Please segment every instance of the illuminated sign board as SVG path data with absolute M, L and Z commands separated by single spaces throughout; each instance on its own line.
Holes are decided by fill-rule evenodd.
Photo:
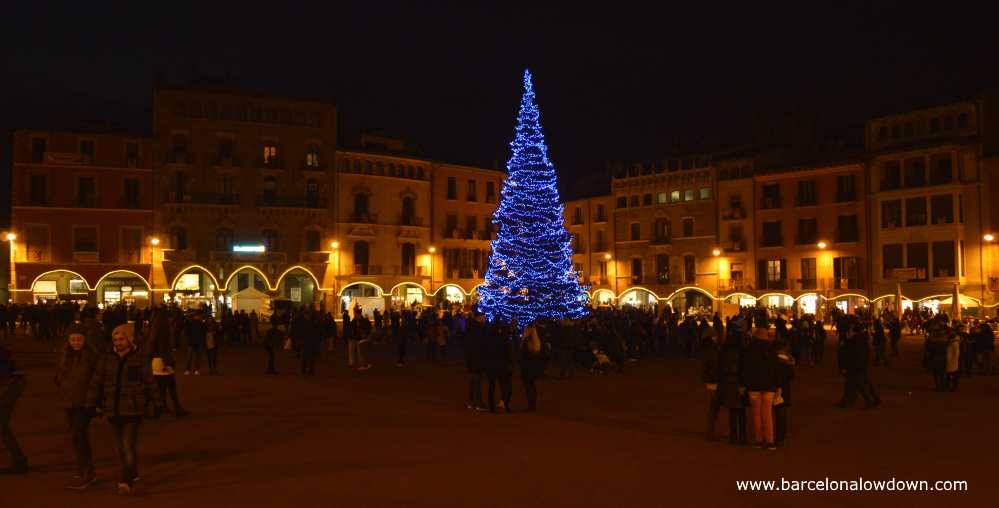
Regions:
M 174 289 L 181 291 L 196 291 L 200 290 L 200 274 L 196 273 L 188 273 L 180 276 L 177 281 Z
M 265 245 L 235 245 L 231 248 L 233 252 L 246 252 L 261 253 L 266 251 Z

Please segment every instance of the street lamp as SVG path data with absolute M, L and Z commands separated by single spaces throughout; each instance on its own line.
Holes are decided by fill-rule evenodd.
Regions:
M 16 234 L 12 232 L 8 232 L 5 236 L 5 239 L 10 242 L 16 240 Z
M 992 242 L 995 240 L 995 236 L 991 233 L 988 233 L 984 235 L 983 238 L 986 242 Z
M 434 275 L 433 277 L 434 267 L 434 256 L 433 256 L 436 251 L 435 247 L 432 245 L 428 247 L 430 267 L 430 284 L 429 291 L 432 295 L 433 291 L 433 281 Z
M 16 287 L 15 261 L 14 242 L 17 237 L 15 233 L 11 232 L 6 232 L 3 237 L 9 244 L 9 276 L 8 289 Z
M 826 249 L 828 245 L 825 241 L 820 241 L 817 243 L 817 247 L 820 249 Z
M 151 307 L 155 305 L 156 301 L 155 286 L 155 248 L 159 245 L 160 241 L 158 237 L 152 237 L 150 240 L 151 247 L 150 248 L 150 269 L 149 282 L 150 294 L 149 298 Z
M 335 240 L 330 242 L 330 247 L 334 254 L 335 263 L 335 267 L 334 288 L 333 286 L 335 299 L 337 300 L 337 307 L 339 308 L 340 304 L 339 299 L 339 295 L 337 291 L 338 284 L 339 268 L 339 242 Z

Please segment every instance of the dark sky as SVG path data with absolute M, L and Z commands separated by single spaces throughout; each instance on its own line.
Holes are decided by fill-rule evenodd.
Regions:
M 202 3 L 169 2 L 150 12 L 86 4 L 70 7 L 18 1 L 4 27 L 10 52 L 1 87 L 5 127 L 49 123 L 53 112 L 77 112 L 114 118 L 116 123 L 146 125 L 152 85 L 157 78 L 185 85 L 208 79 L 252 90 L 335 99 L 345 131 L 375 128 L 405 135 L 434 157 L 483 165 L 507 159 L 524 67 L 532 68 L 549 148 L 563 179 L 597 173 L 606 160 L 634 160 L 662 156 L 677 137 L 740 137 L 748 132 L 751 114 L 810 112 L 830 124 L 860 124 L 868 114 L 968 93 L 996 83 L 999 45 L 982 8 L 951 1 L 924 12 L 906 2 L 851 6 L 837 1 L 820 8 L 803 3 L 764 7 L 765 2 L 740 2 L 741 7 L 707 1 L 681 8 L 674 1 L 654 10 L 621 2 L 602 3 L 604 8 L 459 7 L 369 1 L 321 6 L 242 3 L 211 9 Z

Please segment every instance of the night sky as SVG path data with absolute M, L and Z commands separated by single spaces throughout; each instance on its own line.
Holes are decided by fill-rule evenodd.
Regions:
M 606 160 L 639 160 L 666 156 L 675 146 L 739 142 L 749 135 L 754 115 L 774 116 L 808 114 L 831 126 L 858 125 L 869 115 L 960 97 L 997 84 L 999 44 L 980 7 L 950 2 L 924 12 L 904 3 L 834 7 L 736 7 L 700 1 L 703 7 L 678 7 L 671 2 L 657 10 L 611 2 L 614 10 L 498 7 L 477 8 L 361 1 L 353 5 L 287 7 L 282 3 L 240 3 L 217 9 L 181 2 L 163 3 L 158 12 L 94 6 L 55 7 L 17 1 L 4 27 L 9 55 L 2 84 L 4 127 L 70 127 L 81 118 L 129 129 L 148 130 L 151 89 L 157 80 L 182 85 L 206 84 L 286 95 L 332 99 L 340 107 L 342 142 L 361 130 L 380 129 L 387 134 L 404 136 L 435 158 L 489 166 L 507 160 L 524 67 L 532 69 L 551 155 L 563 178 L 588 176 L 601 181 Z

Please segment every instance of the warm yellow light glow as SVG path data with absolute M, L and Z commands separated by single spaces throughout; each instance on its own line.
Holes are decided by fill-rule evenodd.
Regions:
M 160 241 L 158 238 L 154 237 L 150 240 L 151 245 L 155 246 L 159 245 Z
M 605 261 L 606 260 L 610 260 L 612 256 L 608 253 L 607 252 L 604 256 Z
M 995 236 L 993 234 L 989 233 L 990 234 L 985 234 L 983 237 L 984 240 L 988 242 L 991 242 L 995 240 Z
M 822 241 L 819 241 L 817 245 L 819 249 L 824 249 L 828 246 L 826 242 Z
M 434 246 L 430 246 L 428 249 L 428 252 L 432 254 L 436 252 L 436 248 Z
M 332 250 L 337 250 L 339 246 L 339 243 L 336 241 L 332 241 L 330 245 Z
M 12 241 L 16 240 L 16 234 L 12 232 L 8 232 L 5 237 L 7 241 Z
M 716 248 L 715 250 L 714 248 L 712 252 L 713 256 L 718 256 L 721 254 L 721 250 Z

